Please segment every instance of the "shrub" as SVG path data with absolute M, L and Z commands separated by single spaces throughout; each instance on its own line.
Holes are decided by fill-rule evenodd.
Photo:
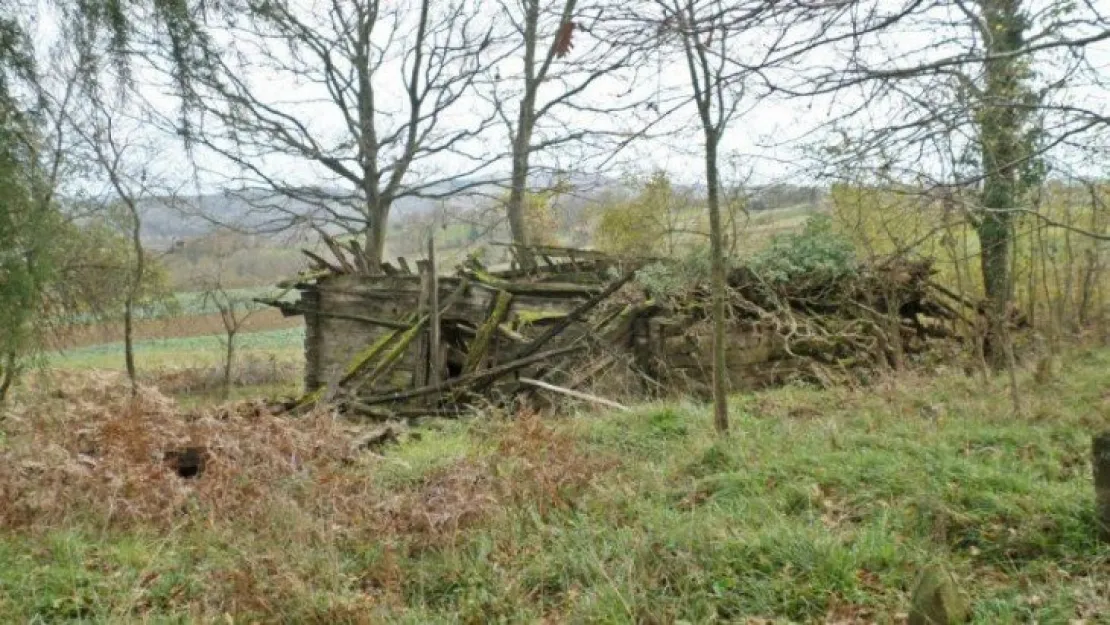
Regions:
M 803 278 L 820 281 L 834 280 L 854 274 L 857 270 L 857 262 L 851 241 L 834 231 L 831 219 L 825 215 L 814 215 L 808 219 L 802 232 L 776 235 L 768 247 L 753 256 L 749 264 L 754 273 L 770 283 L 784 283 Z

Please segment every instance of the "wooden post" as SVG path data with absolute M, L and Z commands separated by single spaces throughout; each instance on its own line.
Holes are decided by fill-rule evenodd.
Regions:
M 1092 461 L 1096 502 L 1096 522 L 1100 540 L 1110 543 L 1110 430 L 1094 436 L 1092 443 Z
M 428 241 L 428 253 L 430 280 L 429 305 L 431 317 L 429 321 L 429 375 L 428 384 L 437 385 L 441 380 L 443 368 L 443 355 L 441 349 L 441 322 L 439 306 L 439 286 L 435 254 L 434 237 L 430 235 Z
M 429 363 L 428 334 L 421 331 L 419 338 L 413 366 L 413 388 L 421 388 L 428 384 Z M 430 275 L 427 271 L 426 262 L 421 267 L 421 288 L 418 306 L 418 315 L 421 319 L 425 318 L 429 311 L 430 281 Z M 419 261 L 418 266 L 423 262 Z

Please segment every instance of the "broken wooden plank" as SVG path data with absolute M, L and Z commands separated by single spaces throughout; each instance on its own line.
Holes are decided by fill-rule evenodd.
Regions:
M 512 295 L 506 291 L 499 291 L 489 317 L 478 330 L 474 339 L 470 345 L 462 372 L 466 374 L 476 371 L 485 357 L 494 334 L 497 329 L 505 318 L 509 311 L 512 299 Z
M 630 272 L 613 282 L 601 292 L 577 307 L 550 327 L 541 335 L 527 345 L 523 347 L 514 354 L 514 358 L 523 358 L 538 351 L 551 339 L 561 333 L 572 323 L 579 320 L 587 313 L 630 281 L 636 275 Z
M 580 386 L 588 381 L 593 379 L 604 370 L 616 362 L 616 357 L 609 355 L 601 359 L 590 367 L 576 375 L 566 386 L 571 389 L 576 389 Z
M 438 393 L 488 380 L 494 380 L 499 377 L 545 360 L 584 349 L 585 345 L 579 344 L 537 353 L 524 358 L 520 358 L 504 364 L 470 374 L 449 379 L 437 385 L 431 385 L 407 391 L 378 396 L 362 397 L 359 401 L 366 405 L 375 405 L 399 402 Z
M 418 388 L 428 384 L 429 353 L 428 346 L 428 337 L 423 332 L 420 336 L 416 352 L 416 361 L 413 366 L 411 384 L 413 388 Z M 431 282 L 430 275 L 425 266 L 421 273 L 421 284 L 418 302 L 418 315 L 422 320 L 429 311 Z
M 391 349 L 368 376 L 358 381 L 353 387 L 352 391 L 355 392 L 371 383 L 389 371 L 399 360 L 413 339 L 420 334 L 428 322 L 431 315 L 423 314 L 415 324 L 399 337 L 398 344 Z M 468 285 L 467 281 L 462 281 L 455 290 L 443 303 L 440 314 L 450 309 L 465 291 Z
M 322 257 L 307 249 L 302 249 L 301 253 L 317 264 L 319 268 L 336 274 L 340 274 L 345 273 L 340 267 L 327 261 Z
M 499 334 L 512 341 L 518 343 L 523 344 L 528 342 L 527 338 L 514 330 L 505 323 L 501 323 L 496 327 Z
M 332 237 L 322 230 L 316 229 L 325 244 L 329 249 L 343 268 L 343 273 L 357 273 L 356 269 L 348 260 L 342 246 Z
M 518 380 L 523 384 L 561 394 L 581 400 L 587 401 L 626 412 L 632 411 L 629 407 L 614 401 L 586 393 L 562 387 L 542 381 L 529 378 L 522 377 Z
M 429 291 L 429 304 L 431 317 L 429 321 L 429 383 L 436 384 L 440 383 L 443 367 L 441 345 L 441 323 L 438 294 L 439 286 L 435 252 L 434 237 L 428 236 L 428 253 L 430 284 Z
M 266 298 L 253 298 L 253 301 L 280 309 L 285 317 L 306 314 L 312 314 L 320 317 L 354 321 L 387 328 L 403 330 L 409 328 L 412 324 L 397 320 L 359 315 L 319 311 L 298 306 L 294 303 Z
M 358 271 L 364 274 L 370 274 L 369 265 L 364 251 L 360 246 L 357 240 L 353 238 L 347 241 L 348 246 L 352 253 L 353 261 Z

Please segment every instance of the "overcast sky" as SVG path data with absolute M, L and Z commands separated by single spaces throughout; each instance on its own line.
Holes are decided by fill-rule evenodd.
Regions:
M 721 146 L 724 174 L 732 182 L 747 180 L 751 185 L 772 182 L 811 182 L 815 171 L 812 158 L 818 146 L 838 142 L 841 135 L 830 132 L 829 121 L 839 119 L 862 102 L 859 90 L 813 99 L 766 96 L 758 80 L 753 80 L 735 119 L 730 124 Z M 703 175 L 701 144 L 692 106 L 686 105 L 665 126 L 671 131 L 665 138 L 637 142 L 601 168 L 602 156 L 574 148 L 535 156 L 536 164 L 610 175 L 667 170 L 680 182 L 697 183 Z M 216 33 L 222 42 L 242 56 L 241 76 L 264 102 L 297 117 L 326 145 L 339 145 L 347 140 L 342 116 L 323 88 L 273 68 L 257 48 L 263 44 L 239 30 Z M 618 98 L 666 103 L 687 88 L 688 78 L 682 57 L 672 49 L 660 49 L 636 72 L 623 72 L 595 84 L 580 102 L 597 107 L 611 106 Z M 938 14 L 913 22 L 908 22 L 868 41 L 863 57 L 875 66 L 910 63 L 951 53 L 954 38 L 966 39 L 966 32 L 940 31 L 934 18 L 951 17 Z M 168 179 L 193 177 L 189 159 L 178 141 L 145 128 L 135 128 L 137 142 L 156 144 L 159 160 L 157 171 Z M 158 116 L 170 121 L 175 120 L 179 104 L 165 75 L 139 64 L 136 74 L 141 94 Z M 326 184 L 334 179 L 319 166 L 296 159 L 269 157 L 262 161 L 268 173 L 295 184 Z M 236 171 L 225 159 L 199 148 L 191 157 L 203 169 L 198 178 L 203 192 L 212 192 L 229 183 L 228 176 Z M 400 57 L 387 58 L 375 79 L 376 97 L 382 111 L 390 111 L 392 102 L 403 102 L 400 82 Z M 845 60 L 848 50 L 825 48 L 772 76 L 793 82 L 806 72 L 837 65 Z M 850 131 L 890 124 L 906 113 L 899 102 L 878 102 L 843 125 Z M 1105 110 L 1106 86 L 1088 79 L 1053 96 L 1097 110 Z M 626 114 L 613 119 L 587 113 L 564 113 L 559 120 L 572 127 L 635 129 L 640 120 Z M 468 124 L 488 111 L 489 100 L 473 93 L 459 102 L 444 118 L 444 126 Z M 412 36 L 414 13 L 402 12 L 392 28 L 380 28 L 374 35 L 399 51 Z M 1090 46 L 1087 55 L 1096 82 L 1110 72 L 1110 41 Z M 1038 84 L 1051 81 L 1066 60 L 1061 54 L 1047 53 L 1038 56 Z M 1105 174 L 1102 164 L 1073 151 L 1074 158 L 1062 151 L 1056 156 L 1092 176 Z M 471 147 L 493 151 L 507 149 L 508 141 L 502 129 L 494 129 Z M 301 8 L 327 29 L 325 6 L 331 2 L 303 0 Z M 767 33 L 747 33 L 736 47 L 737 53 L 756 52 Z M 520 69 L 520 59 L 514 57 L 501 61 L 497 70 L 507 86 Z M 569 59 L 588 52 L 598 43 L 579 32 Z M 1096 128 L 1084 140 L 1094 148 L 1105 149 L 1105 133 Z M 449 156 L 427 165 L 446 172 L 463 165 Z M 480 3 L 482 17 L 491 17 L 496 3 Z M 49 40 L 51 31 L 48 21 L 39 34 L 40 41 Z M 497 164 L 491 173 L 504 173 L 508 167 L 507 159 Z M 1110 0 L 1099 0 L 1094 6 L 1110 11 Z M 125 107 L 131 114 L 142 108 L 133 102 Z M 564 87 L 554 83 L 545 88 L 556 91 Z M 1031 4 L 1036 12 L 1045 1 Z M 288 54 L 279 52 L 275 57 L 289 59 Z

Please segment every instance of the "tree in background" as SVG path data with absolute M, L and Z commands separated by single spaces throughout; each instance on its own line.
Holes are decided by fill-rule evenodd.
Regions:
M 507 131 L 511 146 L 509 195 L 505 207 L 513 242 L 519 246 L 541 243 L 540 238 L 550 236 L 546 231 L 529 224 L 529 211 L 533 208 L 528 179 L 537 167 L 533 156 L 557 154 L 573 147 L 582 147 L 591 142 L 613 149 L 628 138 L 628 132 L 619 130 L 623 124 L 619 114 L 634 111 L 639 104 L 630 87 L 615 95 L 607 80 L 631 69 L 637 55 L 636 48 L 623 45 L 607 31 L 606 12 L 609 2 L 589 0 L 517 0 L 500 3 L 499 24 L 508 30 L 502 41 L 512 51 L 504 61 L 486 66 L 491 77 L 488 95 Z M 521 261 L 528 266 L 534 262 L 527 250 L 519 250 Z
M 362 254 L 369 272 L 380 271 L 391 208 L 399 201 L 448 197 L 485 184 L 478 177 L 499 155 L 476 143 L 493 121 L 491 113 L 476 113 L 466 106 L 484 63 L 492 63 L 489 27 L 469 3 L 441 3 L 430 0 L 332 2 L 320 7 L 284 0 L 248 0 L 221 22 L 213 21 L 206 34 L 227 44 L 204 56 L 204 72 L 193 74 L 195 124 L 169 126 L 232 164 L 237 172 L 226 181 L 239 198 L 256 206 L 258 218 L 251 228 L 283 229 L 309 222 L 358 235 L 364 240 Z M 274 83 L 289 87 L 278 94 L 269 89 Z M 322 116 L 321 105 L 331 113 Z
M 729 427 L 726 361 L 726 305 L 727 293 L 719 154 L 721 139 L 750 95 L 747 80 L 755 69 L 765 65 L 774 52 L 774 47 L 755 48 L 753 41 L 743 45 L 742 36 L 752 32 L 772 5 L 761 2 L 744 3 L 719 0 L 654 0 L 655 22 L 660 45 L 674 47 L 686 71 L 685 89 L 696 112 L 702 143 L 709 227 L 713 332 L 712 342 L 714 423 L 719 433 L 727 433 Z M 749 52 L 748 45 L 760 52 L 754 55 Z
M 197 285 L 202 293 L 202 306 L 214 308 L 219 312 L 225 335 L 221 338 L 224 348 L 223 379 L 222 385 L 223 399 L 229 399 L 233 382 L 233 373 L 236 356 L 236 342 L 242 329 L 251 317 L 261 309 L 250 298 L 224 285 L 221 273 L 203 277 Z
M 685 235 L 702 234 L 691 221 L 700 210 L 689 193 L 675 190 L 666 172 L 657 171 L 641 184 L 640 192 L 630 199 L 618 200 L 602 207 L 595 237 L 596 243 L 601 249 L 622 255 L 633 256 L 656 256 L 673 257 L 679 252 L 678 247 Z
M 830 96 L 858 103 L 833 124 L 842 136 L 823 163 L 831 175 L 867 186 L 884 185 L 904 189 L 917 188 L 921 194 L 945 203 L 973 228 L 987 323 L 984 334 L 988 359 L 996 369 L 1006 365 L 1010 348 L 1006 333 L 1013 304 L 1015 284 L 1013 269 L 1017 215 L 1034 210 L 1034 198 L 1049 166 L 1067 167 L 1095 157 L 1102 142 L 1094 134 L 1106 130 L 1108 118 L 1095 101 L 1077 97 L 1074 90 L 1104 83 L 1097 64 L 1088 59 L 1090 49 L 1110 37 L 1110 20 L 1093 5 L 1052 0 L 1036 4 L 1019 0 L 977 0 L 953 3 L 939 2 L 861 2 L 819 10 L 825 31 L 809 62 L 800 64 L 800 79 L 796 85 L 780 84 L 780 90 L 814 98 Z M 841 64 L 822 63 L 833 53 L 845 59 Z

